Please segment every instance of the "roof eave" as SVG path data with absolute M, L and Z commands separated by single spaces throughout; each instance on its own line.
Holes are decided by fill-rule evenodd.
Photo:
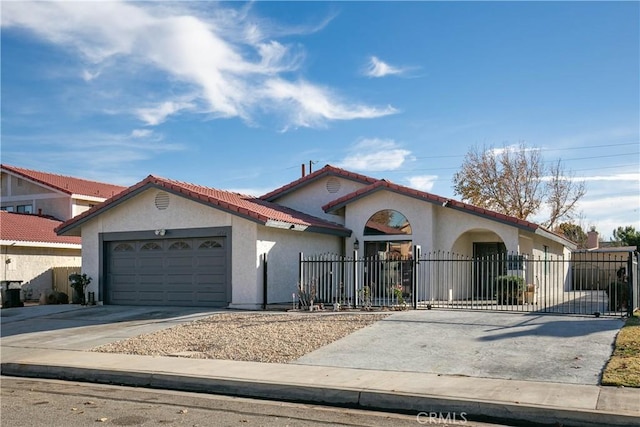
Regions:
M 24 241 L 20 240 L 6 240 L 2 239 L 4 240 L 0 240 L 0 246 L 27 247 L 40 247 L 47 248 L 70 249 L 81 249 L 82 245 L 77 243 L 55 242 Z
M 569 240 L 551 232 L 541 227 L 539 227 L 535 230 L 535 234 L 539 235 L 548 239 L 554 241 L 563 245 L 572 251 L 577 250 L 577 244 Z
M 268 227 L 292 231 L 305 232 L 311 232 L 338 236 L 343 237 L 351 237 L 352 231 L 348 229 L 344 229 L 301 224 L 297 224 L 285 221 L 272 220 L 268 220 L 264 225 Z

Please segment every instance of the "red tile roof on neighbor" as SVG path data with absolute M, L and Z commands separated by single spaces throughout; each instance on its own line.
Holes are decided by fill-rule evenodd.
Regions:
M 271 201 L 281 196 L 297 189 L 313 181 L 328 175 L 343 177 L 351 180 L 365 184 L 370 184 L 375 183 L 378 179 L 373 178 L 329 165 L 325 165 L 324 167 L 299 179 L 270 192 L 260 197 L 260 199 Z
M 13 241 L 18 242 L 29 242 L 55 244 L 63 244 L 80 245 L 81 241 L 80 237 L 66 236 L 59 236 L 54 231 L 62 222 L 51 218 L 32 214 L 15 213 L 3 211 L 0 211 L 0 238 L 4 243 Z
M 100 212 L 110 208 L 134 195 L 151 187 L 161 188 L 166 190 L 246 218 L 265 225 L 280 228 L 321 231 L 340 235 L 349 236 L 352 232 L 339 224 L 328 221 L 251 196 L 158 177 L 150 175 L 144 180 L 85 212 L 63 223 L 56 231 L 63 234 L 68 232 Z
M 2 164 L 1 170 L 15 174 L 21 177 L 63 192 L 70 195 L 79 195 L 97 197 L 106 199 L 124 190 L 127 187 L 67 176 L 33 170 Z

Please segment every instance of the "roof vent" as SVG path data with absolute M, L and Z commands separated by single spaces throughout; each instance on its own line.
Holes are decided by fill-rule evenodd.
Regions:
M 332 177 L 328 179 L 326 184 L 326 188 L 329 193 L 336 193 L 340 190 L 341 186 L 341 182 L 336 178 Z
M 161 191 L 156 194 L 155 201 L 155 205 L 158 210 L 165 210 L 168 208 L 169 204 L 169 194 Z

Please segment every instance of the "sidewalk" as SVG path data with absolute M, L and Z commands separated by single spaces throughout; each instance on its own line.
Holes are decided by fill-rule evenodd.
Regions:
M 640 422 L 640 389 L 603 387 L 595 385 L 570 384 L 443 375 L 420 372 L 405 372 L 291 364 L 278 364 L 126 355 L 85 351 L 96 343 L 77 339 L 66 349 L 64 336 L 77 335 L 78 330 L 57 330 L 1 338 L 2 375 L 50 378 L 211 393 L 411 413 L 440 413 L 444 416 L 464 413 L 467 419 L 522 422 L 570 426 L 637 426 Z M 125 335 L 136 334 L 142 329 L 167 327 L 156 322 L 123 323 L 107 326 L 112 329 L 108 334 Z M 37 343 L 42 334 L 48 334 L 44 344 Z M 193 314 L 186 317 L 192 321 Z M 122 333 L 128 327 L 133 329 Z

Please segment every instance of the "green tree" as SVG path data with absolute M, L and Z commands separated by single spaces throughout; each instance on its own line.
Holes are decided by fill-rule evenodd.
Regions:
M 556 230 L 558 232 L 577 244 L 578 248 L 586 248 L 587 240 L 587 235 L 583 229 L 580 225 L 568 222 L 564 222 L 559 224 Z
M 521 143 L 517 148 L 504 146 L 501 150 L 486 146 L 481 150 L 477 147 L 472 148 L 466 155 L 461 169 L 453 176 L 454 192 L 462 196 L 462 200 L 474 205 L 525 220 L 536 214 L 545 203 L 550 213 L 548 220 L 543 223 L 547 227 L 553 229 L 561 219 L 572 220 L 575 214 L 576 204 L 586 193 L 584 182 L 575 182 L 572 176 L 565 172 L 560 161 L 547 168 L 544 163 L 539 149 L 527 147 L 525 143 Z
M 631 226 L 623 227 L 619 227 L 613 231 L 614 240 L 622 246 L 640 246 L 640 231 L 636 231 L 635 227 Z

